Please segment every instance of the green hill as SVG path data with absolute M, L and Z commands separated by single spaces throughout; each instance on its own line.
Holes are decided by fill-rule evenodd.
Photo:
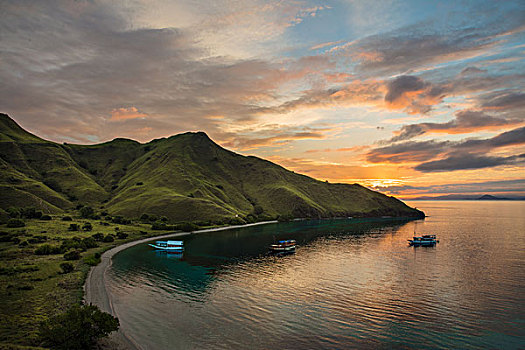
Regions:
M 268 219 L 282 215 L 298 217 L 332 217 L 351 216 L 355 217 L 390 216 L 421 217 L 423 213 L 407 206 L 401 201 L 367 189 L 357 184 L 331 184 L 289 171 L 268 161 L 252 156 L 243 156 L 227 150 L 216 144 L 203 132 L 182 134 L 141 144 L 133 140 L 119 139 L 96 145 L 62 145 L 41 139 L 25 131 L 6 115 L 0 113 L 0 208 L 35 206 L 46 212 L 58 212 L 83 204 L 106 210 L 111 214 L 135 218 L 145 213 L 168 217 L 172 222 L 191 221 L 227 222 L 235 218 Z

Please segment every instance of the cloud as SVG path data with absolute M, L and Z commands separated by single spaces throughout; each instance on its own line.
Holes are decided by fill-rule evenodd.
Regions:
M 402 169 L 396 168 L 392 168 L 381 166 L 370 166 L 352 165 L 319 161 L 309 159 L 290 157 L 272 156 L 266 158 L 271 161 L 281 165 L 291 170 L 322 180 L 327 180 L 335 182 L 348 182 L 352 183 L 364 179 L 403 176 L 407 176 L 409 172 Z
M 277 125 L 268 125 L 263 128 L 255 130 L 250 129 L 239 132 L 229 132 L 225 131 L 217 135 L 223 146 L 246 151 L 262 147 L 280 147 L 293 141 L 300 140 L 307 140 L 324 139 L 334 129 L 328 128 L 318 128 L 314 129 L 306 127 L 284 127 Z
M 343 42 L 343 40 L 339 40 L 341 41 L 336 41 L 326 42 L 315 45 L 311 47 L 310 46 L 310 50 L 317 50 L 328 47 L 337 45 Z
M 498 110 L 519 109 L 523 110 L 525 107 L 525 94 L 521 92 L 513 91 L 498 91 L 483 95 L 480 99 L 480 105 L 483 109 L 490 110 Z
M 521 16 L 515 12 L 499 13 L 508 20 L 504 21 L 496 20 L 487 22 L 481 21 L 473 22 L 468 26 L 454 26 L 447 22 L 444 26 L 437 23 L 419 23 L 385 33 L 370 36 L 340 45 L 331 49 L 332 54 L 347 56 L 353 59 L 356 64 L 356 68 L 361 74 L 388 75 L 405 74 L 415 70 L 435 66 L 445 62 L 459 61 L 483 55 L 496 45 L 500 44 L 505 37 L 520 33 L 523 29 Z
M 432 140 L 430 141 L 410 141 L 373 149 L 366 154 L 367 161 L 373 163 L 410 163 L 432 159 L 445 151 L 449 146 L 451 142 L 447 141 L 438 141 Z
M 145 118 L 149 115 L 146 114 L 141 112 L 135 107 L 124 107 L 120 108 L 116 108 L 111 111 L 111 116 L 110 120 L 113 121 L 118 121 L 130 119 Z
M 507 164 L 521 163 L 523 155 L 499 156 L 492 156 L 488 153 L 498 148 L 520 146 L 525 144 L 525 127 L 520 127 L 487 139 L 470 139 L 459 141 L 438 141 L 434 140 L 422 141 L 407 141 L 373 149 L 366 154 L 366 160 L 371 163 L 392 163 L 396 164 L 409 163 L 420 163 L 413 168 L 423 172 L 452 171 L 456 170 L 482 168 Z
M 429 194 L 467 194 L 490 193 L 507 193 L 509 194 L 525 196 L 525 179 L 516 179 L 512 180 L 502 180 L 494 181 L 449 183 L 443 184 L 436 184 L 421 186 L 407 185 L 375 186 L 374 189 L 397 195 L 418 194 L 416 195 Z
M 0 68 L 0 104 L 3 110 L 27 125 L 35 125 L 32 130 L 55 141 L 83 141 L 96 142 L 123 136 L 135 138 L 143 141 L 189 130 L 203 129 L 218 136 L 222 131 L 208 115 L 221 115 L 231 124 L 255 121 L 261 114 L 261 107 L 281 97 L 279 91 L 283 84 L 301 81 L 306 77 L 314 82 L 313 76 L 334 65 L 326 57 L 310 56 L 278 62 L 260 59 L 241 59 L 228 56 L 210 56 L 208 50 L 200 45 L 191 29 L 135 27 L 129 21 L 128 13 L 116 3 L 42 1 L 37 3 L 13 2 L 5 4 L 0 25 L 0 53 L 2 61 Z M 299 10 L 304 7 L 296 5 L 289 9 L 289 16 L 300 18 L 314 14 L 322 8 Z M 147 114 L 151 129 L 135 128 L 138 118 L 144 118 Z M 112 121 L 120 120 L 111 128 L 105 127 L 109 114 Z
M 420 164 L 413 169 L 424 172 L 440 172 L 473 169 L 479 169 L 511 164 L 525 164 L 525 154 L 505 157 L 488 156 L 484 156 L 472 154 L 464 154 L 460 155 L 455 155 L 439 160 L 427 162 Z
M 387 92 L 385 96 L 385 100 L 388 107 L 396 109 L 404 109 L 408 114 L 425 113 L 429 112 L 433 106 L 441 102 L 445 95 L 445 90 L 439 86 L 433 86 L 416 76 L 402 75 L 388 82 L 387 87 Z
M 443 123 L 423 123 L 404 125 L 396 135 L 386 142 L 397 142 L 406 140 L 428 133 L 445 133 L 449 134 L 470 133 L 485 130 L 498 130 L 505 126 L 519 125 L 525 123 L 525 119 L 510 119 L 500 118 L 488 115 L 480 111 L 464 110 L 456 113 L 453 120 Z

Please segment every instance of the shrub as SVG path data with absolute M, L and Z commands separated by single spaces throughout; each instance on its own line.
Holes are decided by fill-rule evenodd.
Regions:
M 161 221 L 166 223 L 168 220 L 169 219 L 165 216 L 162 216 L 160 219 Z
M 254 207 L 254 211 L 253 211 L 256 216 L 261 215 L 264 211 L 264 209 L 259 205 L 255 205 Z
M 82 238 L 78 237 L 75 237 L 71 239 L 65 239 L 62 241 L 61 248 L 62 252 L 65 252 L 72 249 L 79 249 L 83 251 L 87 249 L 85 244 Z
M 98 257 L 97 258 L 96 254 L 85 258 L 84 261 L 87 264 L 91 266 L 95 266 L 99 264 L 101 260 L 100 257 L 100 253 Z
M 79 228 L 78 224 L 73 223 L 69 225 L 68 231 L 78 231 L 79 229 Z
M 46 220 L 47 221 L 52 220 L 52 217 L 51 216 L 46 214 L 47 215 L 42 215 L 40 219 L 42 220 Z
M 42 212 L 41 211 L 37 211 L 34 207 L 30 207 L 22 209 L 21 210 L 21 216 L 22 216 L 29 219 L 38 218 L 39 218 L 42 216 Z
M 131 224 L 131 220 L 123 218 L 122 216 L 116 216 L 112 218 L 111 221 L 116 224 L 123 224 L 127 225 Z
M 7 223 L 7 227 L 12 228 L 24 227 L 25 226 L 25 222 L 23 220 L 19 219 L 18 219 L 13 218 L 9 219 Z
M 92 218 L 94 215 L 94 211 L 92 207 L 88 206 L 83 206 L 79 211 L 81 217 L 84 218 Z
M 117 234 L 117 238 L 120 239 L 126 239 L 128 236 L 128 234 L 123 232 L 118 232 Z
M 92 231 L 93 226 L 92 225 L 90 222 L 86 222 L 82 227 L 82 230 L 87 231 Z
M 238 217 L 234 217 L 229 220 L 229 224 L 232 225 L 242 225 L 247 223 L 242 219 L 243 218 Z
M 72 218 L 69 216 L 64 216 L 63 218 L 62 216 L 62 221 L 72 221 Z
M 92 238 L 97 241 L 103 241 L 104 237 L 105 236 L 101 233 L 97 233 L 92 235 Z
M 164 224 L 166 223 L 160 222 L 156 222 L 152 224 L 152 230 L 174 230 L 179 226 L 171 226 Z
M 110 242 L 114 242 L 114 236 L 112 235 L 108 235 L 104 237 L 103 242 L 110 243 Z
M 64 259 L 67 260 L 71 261 L 74 260 L 79 260 L 81 256 L 80 252 L 76 250 L 74 250 L 69 252 L 65 254 L 64 255 Z
M 63 252 L 62 248 L 57 246 L 52 246 L 49 244 L 45 244 L 40 246 L 33 252 L 37 255 L 46 255 L 59 254 Z
M 101 311 L 97 306 L 91 305 L 75 305 L 65 313 L 53 317 L 45 321 L 40 324 L 39 333 L 41 339 L 44 345 L 58 350 L 75 349 L 92 349 L 96 343 L 97 339 L 107 336 L 112 332 L 118 330 L 119 324 L 118 319 L 107 313 Z
M 293 221 L 294 218 L 292 214 L 285 214 L 281 215 L 276 219 L 280 222 L 284 222 Z
M 60 264 L 61 270 L 62 268 L 62 273 L 65 274 L 72 272 L 74 269 L 74 265 L 68 262 L 64 262 Z
M 248 214 L 246 218 L 245 219 L 247 223 L 255 223 L 257 221 L 257 217 L 251 214 Z
M 28 242 L 32 244 L 36 244 L 45 242 L 46 240 L 47 242 L 48 237 L 44 235 L 37 235 L 32 238 L 28 239 Z
M 143 182 L 137 182 L 136 185 L 139 186 L 143 185 Z
M 21 216 L 21 212 L 19 208 L 13 207 L 11 207 L 6 210 L 10 218 L 19 218 Z
M 139 220 L 143 222 L 145 222 L 149 220 L 149 215 L 145 213 L 143 213 L 140 218 Z
M 98 245 L 93 237 L 83 238 L 82 242 L 86 249 L 94 248 L 98 247 Z
M 186 222 L 179 225 L 179 229 L 183 231 L 188 232 L 194 231 L 198 229 L 198 226 L 192 223 L 191 223 Z

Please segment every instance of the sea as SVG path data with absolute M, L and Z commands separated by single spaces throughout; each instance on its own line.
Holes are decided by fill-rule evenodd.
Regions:
M 126 336 L 140 349 L 525 349 L 525 201 L 413 201 L 406 204 L 425 211 L 427 217 L 423 220 L 407 221 L 385 218 L 378 220 L 352 218 L 275 223 L 216 232 L 201 233 L 183 237 L 185 251 L 181 254 L 169 254 L 157 251 L 143 243 L 124 250 L 114 256 L 107 278 L 112 304 Z M 283 239 L 296 239 L 298 246 L 294 254 L 278 256 L 268 254 L 268 245 Z M 414 234 L 436 234 L 439 242 L 435 247 L 410 247 L 407 242 Z

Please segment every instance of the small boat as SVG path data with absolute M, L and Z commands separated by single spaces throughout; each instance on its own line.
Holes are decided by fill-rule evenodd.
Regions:
M 294 240 L 282 240 L 275 244 L 271 244 L 269 248 L 271 252 L 285 252 L 294 251 L 296 247 L 296 241 Z
M 421 236 L 414 236 L 412 240 L 408 240 L 410 246 L 434 246 L 439 242 L 436 237 L 436 235 L 423 235 Z
M 147 244 L 150 246 L 156 249 L 162 250 L 170 252 L 179 252 L 183 250 L 184 249 L 183 242 L 184 241 L 156 241 L 155 244 Z

